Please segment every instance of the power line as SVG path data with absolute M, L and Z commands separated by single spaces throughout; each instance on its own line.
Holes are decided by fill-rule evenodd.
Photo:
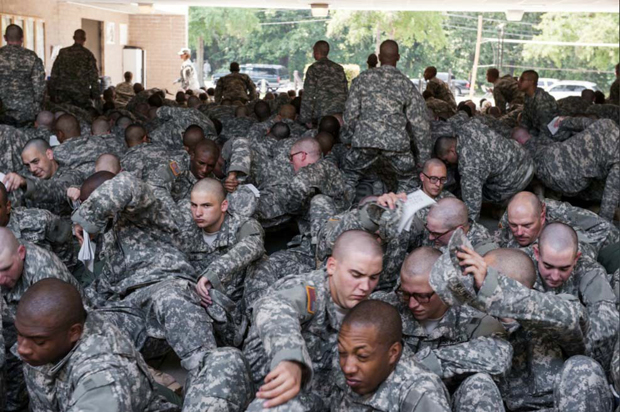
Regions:
M 331 20 L 332 19 L 316 19 L 314 20 L 301 20 L 295 21 L 275 22 L 271 22 L 261 23 L 258 25 L 262 26 L 275 25 L 296 24 L 308 23 L 323 22 L 327 22 Z
M 593 70 L 583 69 L 578 69 L 556 68 L 551 68 L 537 67 L 518 65 L 503 65 L 503 67 L 512 68 L 524 68 L 532 70 L 543 71 L 552 71 L 573 72 L 586 73 L 609 74 L 614 74 L 614 71 Z M 496 65 L 479 65 L 477 69 L 484 68 L 496 67 Z

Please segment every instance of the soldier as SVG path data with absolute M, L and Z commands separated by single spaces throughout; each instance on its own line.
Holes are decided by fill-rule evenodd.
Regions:
M 554 98 L 541 88 L 537 87 L 538 83 L 538 72 L 531 70 L 527 70 L 522 73 L 518 81 L 518 89 L 524 94 L 525 98 L 521 121 L 521 126 L 527 129 L 531 134 L 552 137 L 548 125 L 553 119 L 559 115 L 559 111 L 557 103 Z
M 432 94 L 429 90 L 425 90 L 422 94 L 425 101 L 426 105 L 433 113 L 433 118 L 434 116 L 446 118 L 450 117 L 456 113 L 455 109 L 443 100 L 438 99 L 432 96 Z
M 61 103 L 68 103 L 80 107 L 85 107 L 92 106 L 92 100 L 98 100 L 100 97 L 100 90 L 98 80 L 99 76 L 96 59 L 90 51 L 83 46 L 86 41 L 86 34 L 84 30 L 79 29 L 74 32 L 73 38 L 75 42 L 72 46 L 61 49 L 54 63 L 51 74 L 49 91 L 54 102 Z
M 150 142 L 146 130 L 141 125 L 133 124 L 126 128 L 124 135 L 126 144 L 128 149 L 122 157 L 120 161 L 123 170 L 130 172 L 142 180 L 148 180 L 165 164 L 170 160 L 169 151 L 163 146 L 155 144 Z
M 612 84 L 610 88 L 610 92 L 609 96 L 608 101 L 609 104 L 620 105 L 620 89 L 619 70 L 620 64 L 617 64 L 615 68 L 615 74 L 616 78 L 615 80 Z
M 24 132 L 28 129 L 18 129 L 10 125 L 0 124 L 0 169 L 3 173 L 18 172 L 22 169 L 23 165 L 21 155 L 24 145 L 30 140 L 28 134 Z
M 305 77 L 303 90 L 304 92 L 301 102 L 301 108 L 299 116 L 300 123 L 307 124 L 314 122 L 317 123 L 324 116 L 344 112 L 348 91 L 348 85 L 346 76 L 342 66 L 328 59 L 330 48 L 329 43 L 322 40 L 315 43 L 313 47 L 313 56 L 316 61 L 308 69 Z
M 378 282 L 382 264 L 382 250 L 373 235 L 360 231 L 348 231 L 340 236 L 325 268 L 302 275 L 294 275 L 281 279 L 260 299 L 254 303 L 252 310 L 253 322 L 243 350 L 251 368 L 253 382 L 258 392 L 248 411 L 255 411 L 276 407 L 273 411 L 310 410 L 323 410 L 327 408 L 332 390 L 331 379 L 337 336 L 343 318 L 349 310 L 369 296 Z
M 494 236 L 500 247 L 509 248 L 528 248 L 537 243 L 539 235 L 546 223 L 561 222 L 570 225 L 578 234 L 580 250 L 596 260 L 600 250 L 620 240 L 620 232 L 613 224 L 590 211 L 573 206 L 568 203 L 547 199 L 539 200 L 532 192 L 520 192 L 512 198 L 505 213 L 500 220 L 499 229 Z
M 589 89 L 583 89 L 580 96 L 569 96 L 557 101 L 560 116 L 571 116 L 582 115 L 588 112 L 594 101 L 595 95 L 593 90 Z
M 179 408 L 167 402 L 155 392 L 155 385 L 144 361 L 129 339 L 116 328 L 102 320 L 96 313 L 86 313 L 81 297 L 75 287 L 58 279 L 45 279 L 34 284 L 24 295 L 17 308 L 15 323 L 19 336 L 17 351 L 26 365 L 24 369 L 31 402 L 30 410 L 34 412 L 58 412 L 72 409 L 76 410 L 133 412 L 144 411 L 179 411 Z
M 226 119 L 222 121 L 223 130 L 218 137 L 223 140 L 227 141 L 235 137 L 247 137 L 250 129 L 254 125 L 255 121 L 253 118 L 249 117 L 249 110 L 247 106 L 241 106 L 236 108 L 234 118 Z
M 367 59 L 367 63 L 368 69 L 372 69 L 377 67 L 378 63 L 378 59 L 376 54 L 373 53 L 369 55 Z
M 400 271 L 400 285 L 394 293 L 374 293 L 371 298 L 384 300 L 397 308 L 402 318 L 403 340 L 411 355 L 430 370 L 439 376 L 454 395 L 453 407 L 455 411 L 492 412 L 503 410 L 501 395 L 493 380 L 503 376 L 511 366 L 512 348 L 505 340 L 505 331 L 501 324 L 495 319 L 466 306 L 448 304 L 443 302 L 430 285 L 429 281 L 431 270 L 441 255 L 438 250 L 427 247 L 420 247 L 407 256 Z
M 536 167 L 536 175 L 546 187 L 566 195 L 575 196 L 589 188 L 597 181 L 604 181 L 604 187 L 599 215 L 612 222 L 615 211 L 620 201 L 620 193 L 617 189 L 620 185 L 620 130 L 614 122 L 607 119 L 596 121 L 585 118 L 580 118 L 583 123 L 582 131 L 563 142 L 552 142 L 542 137 L 533 137 L 524 129 L 515 129 L 512 137 L 529 151 Z
M 428 90 L 432 97 L 442 100 L 449 104 L 452 109 L 456 111 L 457 105 L 454 96 L 448 85 L 440 79 L 436 77 L 437 73 L 437 69 L 432 66 L 428 66 L 424 71 L 423 76 L 426 82 L 426 92 Z
M 3 331 L 5 347 L 0 349 L 6 353 L 6 363 L 8 376 L 7 385 L 7 400 L 6 411 L 18 411 L 28 403 L 22 373 L 22 362 L 10 352 L 17 339 L 14 323 L 17 306 L 26 291 L 39 280 L 49 278 L 56 278 L 72 284 L 81 291 L 81 287 L 56 255 L 25 240 L 18 241 L 15 236 L 8 228 L 0 227 L 0 244 L 2 248 L 0 252 L 0 286 L 2 286 L 2 295 L 4 310 L 2 317 L 4 325 Z
M 0 49 L 0 99 L 4 108 L 4 113 L 23 124 L 33 121 L 40 110 L 43 103 L 45 88 L 45 73 L 41 59 L 33 51 L 23 48 L 23 29 L 15 24 L 11 24 L 6 27 L 4 37 L 7 44 Z
M 338 336 L 338 344 L 339 360 L 341 371 L 335 371 L 335 393 L 332 400 L 331 411 L 353 412 L 371 410 L 375 411 L 430 412 L 450 412 L 447 391 L 437 376 L 423 368 L 412 358 L 407 348 L 403 349 L 402 338 L 403 331 L 398 312 L 387 303 L 371 300 L 361 302 L 344 317 Z
M 523 92 L 519 90 L 518 83 L 512 75 L 508 74 L 501 77 L 499 71 L 495 68 L 491 68 L 487 70 L 486 77 L 487 81 L 493 84 L 493 97 L 495 102 L 495 106 L 499 108 L 501 115 L 503 115 L 512 110 L 521 108 L 524 103 L 524 96 Z
M 582 255 L 578 250 L 578 242 L 577 235 L 571 227 L 563 223 L 556 222 L 547 225 L 540 234 L 538 245 L 534 245 L 534 260 L 537 265 L 538 277 L 534 288 L 543 292 L 550 292 L 556 294 L 569 294 L 579 298 L 587 310 L 590 322 L 590 328 L 586 337 L 586 355 L 591 357 L 598 361 L 605 370 L 609 370 L 611 359 L 619 328 L 620 319 L 616 305 L 616 298 L 607 278 L 607 274 L 604 268 L 594 260 Z
M 354 188 L 361 177 L 375 162 L 384 161 L 389 165 L 390 176 L 395 176 L 398 181 L 398 191 L 407 191 L 409 179 L 414 175 L 415 162 L 411 147 L 412 139 L 419 152 L 419 165 L 431 157 L 430 125 L 424 101 L 420 94 L 410 80 L 397 69 L 396 65 L 400 58 L 397 43 L 391 40 L 382 42 L 380 57 L 381 67 L 361 73 L 353 83 L 344 114 L 344 121 L 349 132 L 352 149 L 346 156 L 344 168 L 347 172 L 348 184 Z M 407 129 L 409 123 L 413 132 L 413 140 L 409 135 Z M 386 96 L 381 98 L 378 105 L 377 96 Z
M 193 64 L 191 60 L 191 50 L 187 48 L 182 48 L 178 53 L 178 54 L 183 62 L 181 67 L 180 78 L 175 81 L 175 83 L 181 83 L 181 87 L 184 91 L 189 90 L 198 90 L 200 87 L 195 70 Z
M 3 182 L 8 192 L 12 192 L 23 188 L 23 198 L 26 206 L 46 209 L 62 217 L 70 215 L 72 210 L 66 196 L 67 189 L 71 186 L 80 185 L 83 179 L 81 174 L 66 167 L 62 167 L 55 161 L 52 149 L 46 141 L 41 139 L 32 139 L 24 146 L 21 157 L 24 165 L 28 168 L 33 177 L 26 177 L 14 172 L 6 175 Z
M 216 86 L 215 93 L 215 102 L 220 103 L 224 100 L 229 99 L 233 101 L 238 100 L 244 103 L 255 100 L 259 97 L 256 92 L 256 87 L 254 83 L 248 75 L 244 73 L 240 73 L 240 68 L 237 62 L 230 63 L 230 74 L 219 79 Z
M 461 179 L 462 198 L 467 206 L 470 218 L 475 221 L 479 218 L 480 211 L 483 200 L 495 203 L 501 203 L 526 187 L 534 176 L 534 167 L 532 159 L 522 147 L 504 138 L 477 119 L 473 119 L 466 123 L 456 126 L 458 137 L 440 137 L 435 143 L 435 153 L 437 157 L 449 165 L 457 166 Z
M 135 95 L 132 82 L 133 76 L 132 72 L 126 71 L 123 76 L 124 78 L 124 82 L 117 84 L 115 88 L 117 97 L 114 103 L 119 107 L 124 108 L 127 104 Z

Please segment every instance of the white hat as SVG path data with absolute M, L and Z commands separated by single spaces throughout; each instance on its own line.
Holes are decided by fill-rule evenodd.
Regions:
M 188 48 L 182 48 L 178 53 L 178 55 L 189 54 L 191 54 L 191 50 Z

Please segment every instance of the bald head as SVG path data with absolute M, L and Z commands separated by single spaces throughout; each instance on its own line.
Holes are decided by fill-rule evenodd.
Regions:
M 325 132 L 319 132 L 315 137 L 319 144 L 321 148 L 323 155 L 330 153 L 335 143 L 334 137 L 331 133 Z
M 75 30 L 73 38 L 76 43 L 80 44 L 84 44 L 86 40 L 86 33 L 84 30 L 80 29 L 76 30 Z
M 9 24 L 11 25 L 8 25 L 5 31 L 5 39 L 7 42 L 14 43 L 21 43 L 23 40 L 23 31 L 21 27 L 17 25 L 13 24 Z
M 334 245 L 332 255 L 337 260 L 345 260 L 351 257 L 355 253 L 359 253 L 368 256 L 382 256 L 383 252 L 377 238 L 369 233 L 361 230 L 350 230 L 342 233 L 337 239 Z
M 365 300 L 356 305 L 344 318 L 341 328 L 345 328 L 370 327 L 375 329 L 377 341 L 380 345 L 390 346 L 395 343 L 401 342 L 402 338 L 402 322 L 401 317 L 397 309 L 388 303 L 377 300 Z
M 423 168 L 423 173 L 428 174 L 429 174 L 432 169 L 444 171 L 444 174 L 447 174 L 447 171 L 445 163 L 440 160 L 436 158 L 431 158 L 424 163 Z
M 447 155 L 450 150 L 456 147 L 457 140 L 455 137 L 447 136 L 443 136 L 438 138 L 435 142 L 434 149 L 435 155 L 441 158 Z
M 309 137 L 300 139 L 293 145 L 291 149 L 291 153 L 300 152 L 298 151 L 303 151 L 309 154 L 316 154 L 320 153 L 321 149 L 319 142 L 314 138 Z
M 194 151 L 197 144 L 205 139 L 205 135 L 203 130 L 200 126 L 196 125 L 190 125 L 185 131 L 183 135 L 183 145 L 190 154 Z
M 455 228 L 461 226 L 468 226 L 468 212 L 466 204 L 457 198 L 445 198 L 440 200 L 432 206 L 429 212 L 428 217 L 439 221 L 443 221 L 446 228 Z
M 440 251 L 431 247 L 420 247 L 411 252 L 406 258 L 401 268 L 401 277 L 406 278 L 423 277 L 427 279 L 430 277 L 431 270 L 436 261 L 438 260 L 441 255 Z
M 91 128 L 91 133 L 96 136 L 99 135 L 105 135 L 110 133 L 110 126 L 109 121 L 105 118 L 101 117 L 93 121 Z
M 282 122 L 278 122 L 274 124 L 270 130 L 270 135 L 274 137 L 278 140 L 280 140 L 285 139 L 290 137 L 290 129 L 289 127 L 286 123 Z
M 511 214 L 519 213 L 533 216 L 537 216 L 541 214 L 542 210 L 542 204 L 539 199 L 535 194 L 531 192 L 524 191 L 517 193 L 510 201 L 507 210 L 509 219 Z
M 125 142 L 129 148 L 134 147 L 146 141 L 147 134 L 145 129 L 140 125 L 136 124 L 132 124 L 125 129 Z
M 539 249 L 542 253 L 547 250 L 561 253 L 567 250 L 572 250 L 576 256 L 578 249 L 578 238 L 576 232 L 571 226 L 558 222 L 547 224 L 539 236 Z
M 278 113 L 282 118 L 284 118 L 289 119 L 294 121 L 296 117 L 296 110 L 294 106 L 290 104 L 284 104 L 280 109 Z
M 215 195 L 219 203 L 225 200 L 226 196 L 226 191 L 221 182 L 215 179 L 209 178 L 204 178 L 195 183 L 192 189 L 191 193 L 204 194 L 211 194 Z
M 5 227 L 0 227 L 0 257 L 1 257 L 0 261 L 4 261 L 4 258 L 8 256 L 13 256 L 16 254 L 20 244 L 11 230 Z
M 330 49 L 329 43 L 325 41 L 321 40 L 322 41 L 317 41 L 314 45 L 313 49 L 315 57 L 316 58 L 327 57 L 329 53 Z
M 124 130 L 126 130 L 128 126 L 130 126 L 133 122 L 131 118 L 127 116 L 120 116 L 116 121 L 115 125 Z
M 55 118 L 53 113 L 49 111 L 42 111 L 38 113 L 38 114 L 35 121 L 37 127 L 46 129 L 51 130 L 53 126 Z
M 200 156 L 207 153 L 219 158 L 219 148 L 215 142 L 211 140 L 207 139 L 203 139 L 203 140 L 197 143 L 194 149 L 195 156 Z
M 121 167 L 119 158 L 113 154 L 106 153 L 101 155 L 97 158 L 95 164 L 95 172 L 106 171 L 111 173 L 115 175 L 121 171 Z
M 22 150 L 22 154 L 27 151 L 33 148 L 36 149 L 37 152 L 42 155 L 46 153 L 51 147 L 47 141 L 40 138 L 35 138 L 30 140 L 25 144 L 23 149 Z
M 95 173 L 88 178 L 84 181 L 81 187 L 80 194 L 80 199 L 82 202 L 86 201 L 95 190 L 104 183 L 109 180 L 113 179 L 116 176 L 112 173 L 107 171 L 101 171 Z
M 80 136 L 81 132 L 79 123 L 76 117 L 70 114 L 63 114 L 56 120 L 55 124 L 55 128 L 56 134 L 58 138 L 61 143 L 71 138 Z
M 399 52 L 399 46 L 395 41 L 391 40 L 386 40 L 381 44 L 380 49 L 379 60 L 382 65 L 388 65 L 395 66 L 398 61 L 400 57 Z
M 488 252 L 484 255 L 484 259 L 487 265 L 497 270 L 506 276 L 511 278 L 531 289 L 536 281 L 536 269 L 532 260 L 526 253 L 518 249 L 511 249 L 506 248 L 502 249 L 495 249 Z

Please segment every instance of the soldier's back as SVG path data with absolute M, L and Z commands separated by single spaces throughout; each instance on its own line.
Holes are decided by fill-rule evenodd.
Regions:
M 44 73 L 42 61 L 33 51 L 14 45 L 7 45 L 0 48 L 0 99 L 5 108 L 6 114 L 13 117 L 19 121 L 33 120 L 39 109 L 44 85 Z M 35 79 L 36 83 L 32 83 L 35 75 Z

